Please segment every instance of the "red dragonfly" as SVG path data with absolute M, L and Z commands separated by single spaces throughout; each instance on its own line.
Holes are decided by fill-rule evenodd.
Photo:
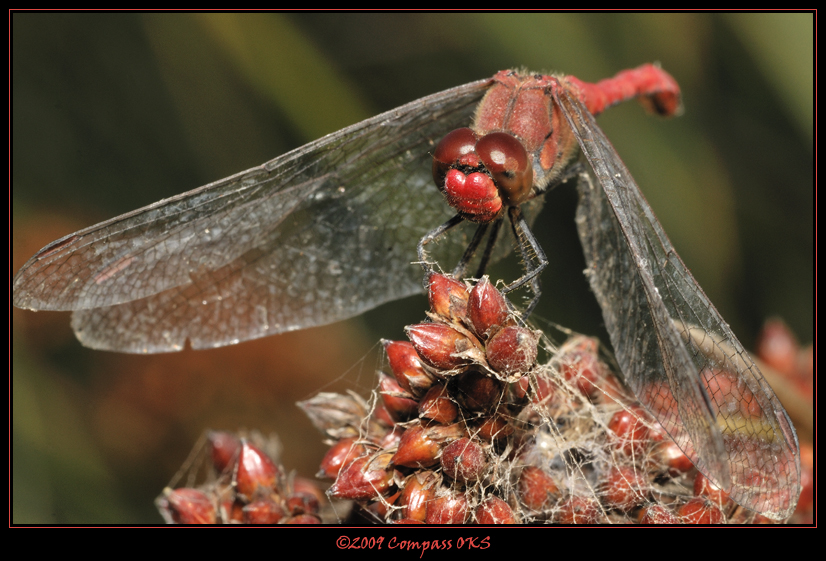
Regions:
M 462 273 L 489 230 L 478 271 L 506 253 L 494 245 L 505 215 L 510 219 L 527 272 L 508 289 L 528 285 L 535 294 L 527 315 L 540 294 L 538 275 L 547 262 L 528 225 L 539 209 L 543 192 L 576 177 L 581 198 L 576 219 L 588 266 L 588 278 L 600 304 L 617 358 L 629 386 L 697 467 L 741 505 L 778 520 L 793 512 L 800 490 L 798 439 L 787 414 L 747 353 L 681 261 L 627 169 L 593 117 L 618 102 L 637 97 L 658 113 L 670 115 L 680 110 L 679 88 L 672 77 L 654 65 L 645 65 L 592 85 L 571 76 L 548 76 L 510 71 L 428 96 L 329 135 L 260 166 L 71 234 L 44 247 L 13 278 L 13 304 L 33 310 L 73 310 L 72 327 L 84 346 L 127 352 L 152 353 L 218 346 L 340 320 L 421 290 L 421 273 L 410 260 L 416 248 L 425 270 L 461 255 L 456 271 Z M 591 166 L 592 176 L 575 162 L 578 146 Z M 433 179 L 457 215 L 431 192 Z M 431 256 L 424 246 L 443 237 Z

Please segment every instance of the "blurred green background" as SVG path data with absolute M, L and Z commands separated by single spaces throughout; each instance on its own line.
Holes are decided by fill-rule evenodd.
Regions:
M 322 135 L 417 98 L 514 67 L 571 73 L 591 82 L 644 62 L 657 61 L 677 79 L 684 91 L 685 115 L 667 122 L 647 115 L 634 103 L 612 109 L 598 120 L 637 180 L 685 263 L 748 349 L 767 316 L 782 316 L 805 343 L 813 337 L 813 16 L 809 14 L 527 14 L 308 14 L 188 15 L 14 13 L 11 18 L 12 247 L 14 272 L 40 247 L 77 229 L 262 163 Z M 417 297 L 382 307 L 355 320 L 214 350 L 145 357 L 86 350 L 72 338 L 68 314 L 12 310 L 12 521 L 16 523 L 160 523 L 151 501 L 173 476 L 204 428 L 276 430 L 285 442 L 284 465 L 308 476 L 314 473 L 324 449 L 320 436 L 292 404 L 320 390 L 356 389 L 365 394 L 373 386 L 377 338 L 403 338 L 402 326 L 422 319 L 426 300 Z M 584 263 L 573 223 L 576 195 L 571 189 L 550 193 L 535 230 L 551 262 L 543 277 L 544 297 L 533 319 L 553 321 L 580 332 L 603 336 L 599 311 L 582 274 Z M 495 276 L 512 279 L 517 272 L 499 269 Z

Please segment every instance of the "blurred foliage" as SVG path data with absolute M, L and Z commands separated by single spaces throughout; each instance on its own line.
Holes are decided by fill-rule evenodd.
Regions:
M 609 110 L 599 121 L 636 178 L 685 262 L 747 348 L 767 316 L 781 315 L 805 342 L 813 337 L 813 16 L 809 14 L 250 14 L 141 14 L 13 13 L 11 19 L 11 170 L 14 272 L 41 246 L 74 230 L 256 165 L 324 134 L 422 96 L 514 67 L 571 73 L 593 81 L 648 61 L 658 61 L 682 84 L 686 113 L 667 122 L 647 116 L 634 103 Z M 276 430 L 286 442 L 285 465 L 313 475 L 322 451 L 320 438 L 292 405 L 351 370 L 357 377 L 340 380 L 339 388 L 371 389 L 377 358 L 358 362 L 379 337 L 402 338 L 402 326 L 421 319 L 426 301 L 416 298 L 382 307 L 353 321 L 217 350 L 142 357 L 88 351 L 71 337 L 68 314 L 13 312 L 12 521 L 20 523 L 160 522 L 151 504 L 204 428 Z M 544 297 L 534 319 L 550 319 L 580 332 L 603 335 L 600 314 L 581 273 L 584 264 L 573 224 L 576 194 L 563 190 L 549 194 L 536 231 L 552 263 L 543 275 Z M 515 270 L 497 269 L 496 277 L 513 278 Z

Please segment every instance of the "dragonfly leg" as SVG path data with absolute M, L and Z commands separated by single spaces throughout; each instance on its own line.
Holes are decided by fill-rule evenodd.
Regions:
M 508 293 L 528 283 L 533 294 L 533 298 L 521 316 L 526 319 L 538 303 L 541 293 L 541 287 L 539 275 L 544 268 L 548 265 L 548 261 L 543 251 L 531 231 L 519 207 L 510 207 L 508 211 L 512 226 L 526 271 L 524 275 L 503 289 L 502 293 Z
M 461 215 L 457 214 L 446 222 L 426 234 L 419 242 L 417 246 L 418 260 L 425 272 L 425 286 L 427 289 L 428 278 L 430 274 L 435 272 L 433 265 L 430 261 L 425 246 L 429 243 L 437 239 L 456 226 L 464 221 Z
M 464 276 L 468 264 L 475 254 L 490 225 L 489 223 L 483 223 L 478 226 L 474 235 L 470 243 L 466 249 L 462 257 L 455 267 L 452 273 L 453 277 L 458 279 Z
M 491 257 L 503 220 L 501 216 L 494 221 L 485 250 L 476 273 L 475 278 L 481 278 L 484 274 Z

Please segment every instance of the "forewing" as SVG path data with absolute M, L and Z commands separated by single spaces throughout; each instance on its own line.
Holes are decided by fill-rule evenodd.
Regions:
M 473 112 L 492 80 L 482 80 L 425 97 L 332 134 L 250 170 L 96 225 L 50 244 L 26 263 L 13 280 L 13 303 L 28 309 L 76 310 L 71 323 L 79 339 L 89 347 L 130 352 L 162 352 L 182 349 L 188 338 L 194 348 L 212 347 L 348 318 L 385 302 L 421 291 L 421 270 L 412 263 L 419 238 L 452 214 L 431 182 L 431 151 L 446 132 L 471 123 Z M 461 254 L 466 236 L 454 235 L 434 249 L 435 259 Z
M 614 149 L 584 106 L 564 89 L 555 96 L 600 184 L 595 186 L 588 176 L 581 178 L 577 224 L 588 267 L 587 276 L 601 306 L 609 335 L 627 383 L 701 472 L 730 493 L 735 502 L 777 520 L 791 516 L 800 492 L 798 438 L 784 409 L 763 376 L 680 259 L 635 182 Z

